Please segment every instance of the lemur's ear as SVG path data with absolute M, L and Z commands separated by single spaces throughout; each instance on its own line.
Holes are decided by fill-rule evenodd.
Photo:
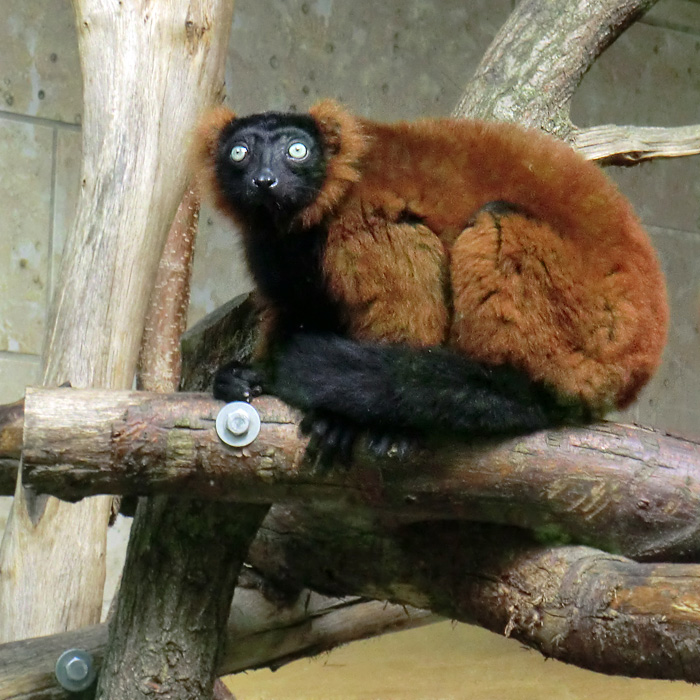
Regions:
M 221 106 L 211 109 L 202 115 L 193 133 L 190 147 L 189 158 L 196 185 L 201 197 L 209 199 L 218 208 L 236 218 L 236 214 L 231 209 L 230 205 L 221 192 L 216 180 L 216 158 L 222 131 L 236 119 L 236 114 L 226 107 Z
M 360 120 L 348 112 L 339 104 L 332 100 L 323 100 L 312 107 L 309 112 L 315 121 L 322 135 L 324 152 L 326 157 L 326 176 L 320 192 L 314 202 L 301 212 L 301 222 L 303 226 L 308 227 L 319 223 L 325 214 L 336 206 L 351 184 L 359 180 L 361 176 L 358 167 L 363 156 L 369 147 L 369 141 L 363 130 Z

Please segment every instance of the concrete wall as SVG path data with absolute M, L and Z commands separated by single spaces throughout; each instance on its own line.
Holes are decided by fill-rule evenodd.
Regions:
M 333 0 L 238 0 L 227 69 L 228 102 L 241 113 L 266 109 L 303 109 L 323 95 L 337 97 L 358 112 L 383 119 L 449 114 L 482 53 L 513 7 L 513 0 L 403 0 L 338 2 Z M 5 0 L 0 33 L 0 332 L 0 403 L 21 397 L 25 385 L 37 380 L 48 306 L 65 235 L 71 224 L 79 184 L 81 100 L 80 70 L 70 0 Z M 612 169 L 613 176 L 637 206 L 654 239 L 668 277 L 673 316 L 670 343 L 661 371 L 626 417 L 686 434 L 700 437 L 700 345 L 698 312 L 700 304 L 700 157 L 647 164 L 635 169 Z M 644 21 L 631 28 L 594 66 L 578 91 L 573 110 L 574 121 L 582 126 L 608 122 L 654 125 L 676 125 L 700 122 L 700 3 L 696 0 L 662 0 Z M 238 241 L 212 212 L 204 211 L 197 248 L 190 318 L 193 322 L 251 284 L 241 262 Z M 686 697 L 684 686 L 657 684 L 625 685 L 626 681 L 603 679 L 607 694 L 633 692 L 635 698 L 649 698 L 672 686 L 674 698 Z M 584 698 L 592 687 L 566 676 L 541 693 L 553 697 Z M 495 697 L 495 676 L 469 674 L 472 698 Z M 521 674 L 542 672 L 539 656 L 528 654 L 529 671 L 518 670 L 510 680 L 514 697 L 529 684 Z M 464 667 L 470 666 L 469 645 L 483 643 L 469 633 L 448 645 L 464 656 Z M 448 697 L 448 688 L 437 677 L 430 680 L 435 692 L 430 697 Z M 497 676 L 500 672 L 500 650 L 494 649 L 489 658 Z M 293 696 L 278 689 L 270 697 L 312 697 L 308 689 Z M 422 657 L 438 646 L 432 641 L 419 650 Z M 365 670 L 367 692 L 377 675 Z M 557 665 L 550 664 L 546 676 L 557 679 Z M 399 697 L 399 690 L 383 690 L 383 697 Z M 406 651 L 407 669 L 419 665 Z M 380 663 L 384 647 L 374 646 Z M 258 697 L 252 689 L 239 697 Z M 318 663 L 313 674 L 327 673 Z M 417 692 L 401 697 L 428 697 Z

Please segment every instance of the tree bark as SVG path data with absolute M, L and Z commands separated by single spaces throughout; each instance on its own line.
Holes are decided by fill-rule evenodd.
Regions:
M 220 646 L 237 578 L 249 545 L 267 511 L 267 506 L 244 506 L 237 508 L 225 504 L 159 497 L 140 500 L 132 528 L 116 614 L 110 626 L 109 647 L 101 670 L 96 697 L 111 700 L 132 700 L 160 695 L 175 700 L 183 699 L 200 700 L 211 697 Z
M 135 494 L 170 493 L 205 499 L 258 503 L 289 502 L 322 502 L 338 508 L 377 509 L 397 523 L 449 518 L 513 524 L 564 536 L 637 558 L 685 560 L 700 552 L 700 445 L 653 430 L 609 423 L 537 433 L 516 438 L 468 443 L 433 443 L 398 464 L 394 460 L 372 461 L 360 448 L 352 470 L 317 474 L 304 458 L 306 441 L 298 435 L 299 413 L 269 396 L 253 401 L 263 421 L 259 437 L 246 448 L 232 448 L 222 444 L 213 427 L 221 404 L 207 395 L 38 389 L 27 392 L 24 455 L 27 482 L 39 491 L 72 498 L 98 493 Z
M 259 312 L 253 296 L 245 294 L 235 298 L 208 315 L 183 334 L 181 342 L 183 361 L 182 367 L 181 388 L 187 387 L 187 391 L 205 391 L 210 392 L 215 371 L 224 364 L 235 360 L 242 363 L 250 362 L 259 334 Z
M 193 187 L 188 185 L 169 231 L 160 261 L 146 317 L 139 359 L 138 386 L 149 391 L 164 392 L 176 391 L 181 374 L 181 359 L 180 340 L 186 326 L 190 294 L 190 284 L 200 206 L 199 198 Z
M 324 513 L 274 507 L 251 550 L 250 563 L 271 577 L 283 573 L 290 585 L 301 582 L 329 594 L 340 590 L 425 608 L 464 622 L 474 622 L 495 632 L 511 636 L 549 656 L 599 673 L 700 682 L 700 565 L 664 564 L 642 564 L 583 546 L 544 547 L 533 542 L 523 530 L 470 523 L 421 523 L 383 533 L 376 521 L 363 524 Z
M 516 7 L 486 52 L 473 77 L 469 80 L 454 112 L 455 116 L 518 122 L 525 125 L 543 129 L 564 139 L 570 139 L 574 132 L 569 115 L 570 101 L 583 76 L 597 58 L 621 34 L 655 4 L 657 0 L 558 0 L 522 0 Z
M 14 403 L 0 406 L 0 495 L 13 495 L 15 490 L 23 437 L 24 415 L 24 398 Z
M 68 380 L 75 386 L 131 387 L 149 293 L 166 234 L 187 178 L 184 139 L 202 109 L 221 91 L 225 53 L 232 12 L 232 0 L 215 0 L 206 6 L 186 0 L 155 4 L 142 0 L 122 4 L 102 0 L 74 0 L 84 81 L 83 156 L 82 183 L 75 224 L 66 244 L 45 353 L 44 384 L 56 385 Z M 92 499 L 73 505 L 27 495 L 19 485 L 0 551 L 0 639 L 8 640 L 46 634 L 99 622 L 103 593 L 106 525 L 110 512 L 110 498 Z

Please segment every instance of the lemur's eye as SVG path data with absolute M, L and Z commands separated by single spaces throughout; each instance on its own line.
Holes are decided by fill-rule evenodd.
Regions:
M 308 148 L 303 142 L 298 141 L 290 144 L 288 148 L 288 154 L 292 159 L 297 160 L 303 160 L 308 154 Z
M 230 155 L 230 159 L 234 162 L 240 162 L 244 160 L 248 153 L 248 149 L 245 145 L 241 144 L 236 144 L 232 149 Z

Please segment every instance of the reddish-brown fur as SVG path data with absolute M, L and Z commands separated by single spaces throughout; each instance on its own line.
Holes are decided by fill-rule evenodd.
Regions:
M 216 148 L 221 130 L 237 116 L 234 112 L 223 106 L 219 106 L 206 113 L 201 119 L 193 135 L 190 155 L 199 190 L 211 197 L 216 208 L 230 216 L 234 221 L 238 221 L 237 211 L 223 194 L 217 182 L 215 167 Z
M 353 117 L 336 104 L 326 100 L 310 110 L 325 136 L 330 166 L 320 197 L 298 217 L 302 227 L 328 221 L 329 231 L 323 266 L 330 292 L 342 304 L 352 338 L 407 342 L 417 345 L 448 344 L 484 363 L 510 363 L 556 389 L 563 398 L 583 401 L 597 411 L 628 404 L 657 367 L 665 341 L 668 318 L 664 280 L 651 244 L 628 202 L 602 172 L 565 144 L 544 134 L 509 124 L 447 119 L 388 124 Z M 220 112 L 200 128 L 198 162 L 211 191 L 217 193 L 206 154 L 215 146 L 212 137 L 224 119 Z M 500 200 L 518 205 L 525 214 L 477 213 L 484 204 Z M 216 202 L 227 212 L 226 202 Z

